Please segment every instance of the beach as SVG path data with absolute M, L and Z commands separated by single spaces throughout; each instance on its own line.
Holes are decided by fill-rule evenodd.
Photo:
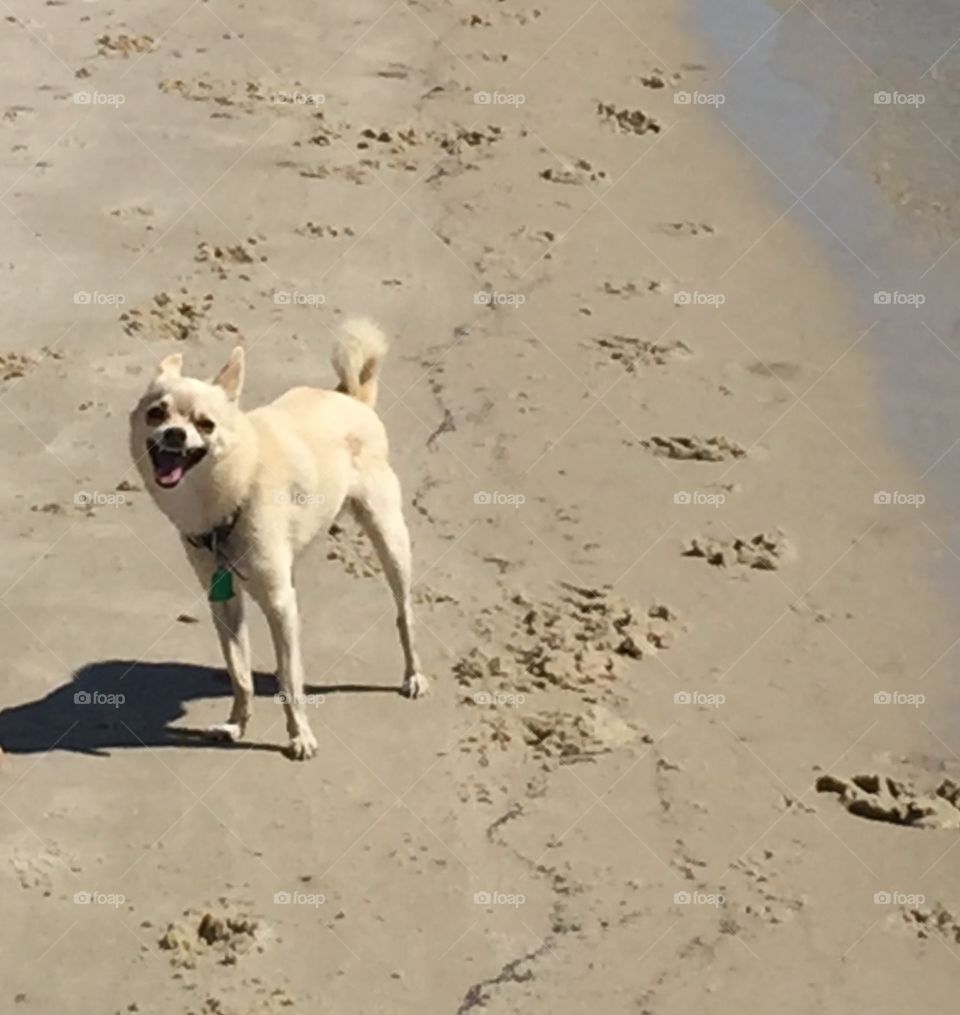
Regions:
M 714 47 L 692 13 L 664 1 L 531 5 L 361 2 L 336 11 L 305 4 L 70 3 L 10 10 L 0 39 L 4 145 L 0 211 L 6 218 L 0 332 L 0 529 L 5 567 L 0 626 L 7 662 L 0 701 L 0 981 L 5 1011 L 219 1015 L 290 1012 L 627 1012 L 672 1015 L 769 1007 L 787 1014 L 928 1011 L 950 1005 L 960 942 L 960 759 L 956 754 L 954 557 L 948 475 L 949 415 L 910 431 L 913 409 L 890 400 L 903 360 L 947 388 L 955 364 L 885 356 L 867 294 L 897 288 L 880 275 L 855 285 L 831 252 L 839 242 L 781 187 L 736 118 L 737 75 L 778 13 Z M 224 717 L 230 691 L 202 589 L 128 457 L 128 416 L 163 356 L 182 351 L 187 373 L 211 378 L 237 343 L 246 348 L 248 408 L 301 383 L 334 386 L 329 357 L 339 322 L 357 313 L 376 319 L 392 340 L 378 396 L 413 538 L 419 647 L 432 694 L 412 703 L 395 694 L 401 668 L 390 596 L 371 546 L 347 517 L 298 564 L 297 577 L 316 758 L 300 765 L 285 758 L 269 631 L 258 613 L 251 624 L 258 700 L 242 743 L 213 743 L 201 731 Z M 841 155 L 856 134 L 823 141 L 830 157 L 795 192 Z M 846 167 L 868 180 L 873 150 Z M 825 225 L 871 260 L 829 216 Z

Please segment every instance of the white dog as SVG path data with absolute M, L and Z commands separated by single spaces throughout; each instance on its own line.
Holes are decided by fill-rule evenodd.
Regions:
M 218 376 L 210 383 L 182 376 L 182 354 L 166 356 L 143 398 L 131 414 L 131 453 L 156 503 L 178 529 L 191 564 L 209 595 L 213 615 L 233 687 L 234 703 L 227 722 L 211 728 L 211 734 L 235 740 L 241 739 L 252 712 L 253 686 L 248 637 L 244 617 L 244 591 L 248 593 L 266 614 L 275 646 L 279 686 L 284 703 L 292 758 L 313 757 L 317 746 L 306 716 L 298 607 L 293 581 L 294 558 L 348 506 L 368 533 L 378 553 L 396 603 L 399 634 L 406 663 L 401 692 L 414 699 L 428 688 L 413 645 L 409 536 L 403 515 L 399 482 L 389 463 L 385 429 L 374 410 L 378 368 L 388 346 L 382 333 L 371 321 L 355 320 L 345 324 L 332 358 L 340 383 L 336 391 L 303 387 L 293 388 L 268 405 L 244 413 L 238 403 L 244 376 L 244 350 L 236 347 Z

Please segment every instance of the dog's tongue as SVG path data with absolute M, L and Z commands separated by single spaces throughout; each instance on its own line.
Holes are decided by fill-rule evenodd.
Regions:
M 158 484 L 165 487 L 170 487 L 174 486 L 179 482 L 183 475 L 183 467 L 175 462 L 161 462 L 155 469 L 155 477 Z

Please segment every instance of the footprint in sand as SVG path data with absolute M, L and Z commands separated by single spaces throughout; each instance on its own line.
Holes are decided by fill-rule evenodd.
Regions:
M 236 277 L 249 282 L 251 276 L 243 271 L 243 266 L 267 261 L 267 256 L 258 253 L 255 249 L 259 241 L 257 237 L 248 237 L 246 242 L 224 247 L 203 241 L 198 245 L 194 258 L 195 262 L 207 265 L 222 281 L 230 277 L 232 273 L 236 273 Z
M 664 457 L 676 460 L 718 462 L 739 459 L 745 457 L 747 452 L 743 447 L 721 435 L 704 438 L 696 436 L 671 436 L 667 437 L 655 435 L 648 440 L 640 442 L 642 446 L 658 457 Z
M 132 36 L 125 34 L 113 36 L 105 33 L 97 39 L 98 55 L 110 57 L 117 56 L 128 58 L 133 54 L 140 54 L 150 52 L 155 48 L 155 39 L 148 35 Z
M 597 107 L 597 111 L 604 121 L 610 123 L 620 132 L 642 135 L 649 132 L 658 133 L 662 130 L 662 126 L 656 119 L 639 109 L 618 108 L 614 105 L 600 102 Z
M 176 294 L 161 292 L 155 295 L 151 302 L 142 307 L 123 312 L 119 317 L 125 333 L 132 336 L 174 339 L 180 341 L 190 340 L 207 331 L 218 337 L 238 337 L 239 329 L 230 322 L 211 323 L 209 317 L 214 301 L 213 293 L 196 296 L 183 286 Z
M 628 299 L 645 294 L 660 295 L 663 291 L 663 283 L 657 280 L 647 279 L 638 284 L 632 281 L 617 283 L 607 280 L 602 283 L 601 291 L 606 295 L 614 295 L 624 299 Z
M 563 185 L 585 186 L 589 183 L 599 183 L 607 180 L 608 176 L 606 171 L 593 166 L 588 160 L 580 158 L 559 168 L 547 168 L 539 173 L 540 178 L 552 183 Z
M 705 559 L 711 566 L 722 567 L 740 566 L 747 569 L 768 570 L 777 570 L 793 556 L 792 550 L 783 533 L 778 529 L 771 533 L 760 533 L 747 540 L 735 538 L 729 540 L 710 537 L 692 538 L 682 551 L 683 556 Z
M 919 792 L 908 783 L 877 773 L 853 775 L 849 780 L 827 774 L 820 776 L 815 783 L 818 793 L 835 793 L 849 813 L 872 820 L 904 826 L 928 829 L 960 829 L 960 786 L 946 778 L 932 794 Z
M 661 231 L 674 236 L 684 236 L 707 237 L 715 235 L 716 231 L 714 227 L 709 224 L 687 220 L 663 223 L 661 226 Z
M 904 922 L 922 939 L 929 939 L 933 934 L 960 945 L 960 918 L 938 902 L 929 907 L 923 906 L 904 908 L 903 913 Z
M 349 226 L 319 224 L 309 221 L 302 226 L 293 230 L 297 235 L 315 238 L 330 238 L 353 237 L 356 232 Z
M 618 364 L 628 373 L 636 372 L 637 366 L 664 366 L 675 360 L 688 359 L 692 354 L 690 348 L 680 340 L 661 342 L 623 335 L 599 336 L 588 343 L 591 347 L 602 350 L 611 362 Z

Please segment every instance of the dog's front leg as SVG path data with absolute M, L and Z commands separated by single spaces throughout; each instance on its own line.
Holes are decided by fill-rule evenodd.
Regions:
M 317 744 L 308 722 L 305 709 L 303 668 L 300 643 L 300 630 L 298 606 L 294 587 L 290 584 L 272 590 L 264 598 L 264 608 L 273 639 L 277 658 L 277 675 L 286 715 L 288 733 L 290 738 L 289 753 L 295 760 L 303 760 L 315 756 Z
M 208 733 L 236 742 L 242 738 L 252 713 L 253 689 L 248 633 L 244 615 L 244 605 L 242 593 L 229 600 L 211 603 L 211 611 L 232 684 L 234 697 L 232 708 L 227 722 L 209 727 Z

